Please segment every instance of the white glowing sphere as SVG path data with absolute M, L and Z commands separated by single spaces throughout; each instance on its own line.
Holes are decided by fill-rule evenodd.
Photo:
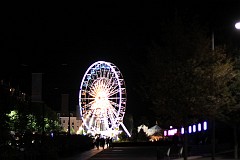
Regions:
M 236 30 L 237 29 L 240 29 L 240 22 L 237 22 L 235 25 Z

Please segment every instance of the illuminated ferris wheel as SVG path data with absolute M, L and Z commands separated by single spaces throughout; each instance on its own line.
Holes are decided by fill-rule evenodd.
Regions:
M 85 132 L 93 135 L 97 134 L 101 134 L 111 136 L 118 134 L 120 124 L 126 132 L 130 137 L 130 135 L 123 123 L 123 118 L 125 113 L 127 97 L 125 83 L 122 75 L 119 69 L 113 64 L 109 62 L 101 61 L 97 61 L 90 66 L 85 73 L 81 83 L 79 94 L 79 99 L 80 113 L 83 123 L 83 128 Z

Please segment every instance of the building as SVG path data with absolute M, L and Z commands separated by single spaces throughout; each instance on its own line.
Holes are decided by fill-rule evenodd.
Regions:
M 70 134 L 83 134 L 82 131 L 81 127 L 82 123 L 82 120 L 77 118 L 77 117 L 74 113 L 70 113 L 70 116 L 66 114 L 64 114 L 58 113 L 59 118 L 61 126 L 62 126 L 63 130 L 67 133 L 69 132 L 69 123 L 70 125 Z

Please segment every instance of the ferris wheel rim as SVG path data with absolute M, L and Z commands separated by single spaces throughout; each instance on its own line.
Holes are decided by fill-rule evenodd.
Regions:
M 83 86 L 84 82 L 86 82 L 86 77 L 89 73 L 93 67 L 99 64 L 104 64 L 111 68 L 110 72 L 113 72 L 117 80 L 117 84 L 119 93 L 118 92 L 119 97 L 115 98 L 108 98 L 111 99 L 119 99 L 118 104 L 118 108 L 116 116 L 115 114 L 116 120 L 114 120 L 114 123 L 117 123 L 118 119 L 122 119 L 123 118 L 125 113 L 126 103 L 126 90 L 125 92 L 125 93 L 122 92 L 122 88 L 123 89 L 127 90 L 126 89 L 124 80 L 122 74 L 118 68 L 117 66 L 116 66 L 112 63 L 104 61 L 98 61 L 89 66 L 86 72 L 85 72 L 81 82 L 79 94 L 79 99 L 80 113 L 81 111 L 82 112 L 81 108 L 82 108 L 81 100 L 83 99 L 82 96 L 82 91 L 85 91 L 87 87 L 85 85 L 85 89 Z M 81 113 L 81 115 L 83 122 L 84 123 L 86 124 L 86 122 L 84 118 L 82 117 L 85 116 Z M 93 98 L 87 98 L 84 100 L 91 99 L 95 99 Z M 90 129 L 88 125 L 85 125 L 88 128 L 86 129 Z M 121 80 L 123 84 L 121 84 L 120 79 L 121 77 Z M 125 101 L 125 103 L 123 106 L 123 102 Z M 122 108 L 124 111 L 125 112 L 122 112 Z M 125 95 L 124 97 L 121 95 Z M 86 109 L 86 104 L 85 107 Z M 120 125 L 119 123 L 118 125 Z
M 119 70 L 118 67 L 117 67 L 112 63 L 101 60 L 102 61 L 98 61 L 94 63 L 89 67 L 88 68 L 86 72 L 85 72 L 81 82 L 80 88 L 79 95 L 81 95 L 82 87 L 82 86 L 84 82 L 84 80 L 86 76 L 89 71 L 90 70 L 91 70 L 94 65 L 95 67 L 95 65 L 100 63 L 100 64 L 104 63 L 108 65 L 113 70 L 115 75 L 117 75 L 115 68 L 113 68 L 113 66 L 117 68 Z M 122 93 L 121 88 L 122 88 L 120 84 L 119 77 L 118 79 L 118 85 L 120 89 L 119 90 L 121 94 L 119 95 L 121 96 L 120 99 L 122 99 Z M 121 72 L 119 71 L 120 72 L 121 76 L 122 76 Z

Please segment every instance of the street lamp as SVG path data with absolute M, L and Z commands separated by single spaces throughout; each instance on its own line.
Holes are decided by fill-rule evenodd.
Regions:
M 235 24 L 235 28 L 239 30 L 240 28 L 240 22 L 238 22 Z

